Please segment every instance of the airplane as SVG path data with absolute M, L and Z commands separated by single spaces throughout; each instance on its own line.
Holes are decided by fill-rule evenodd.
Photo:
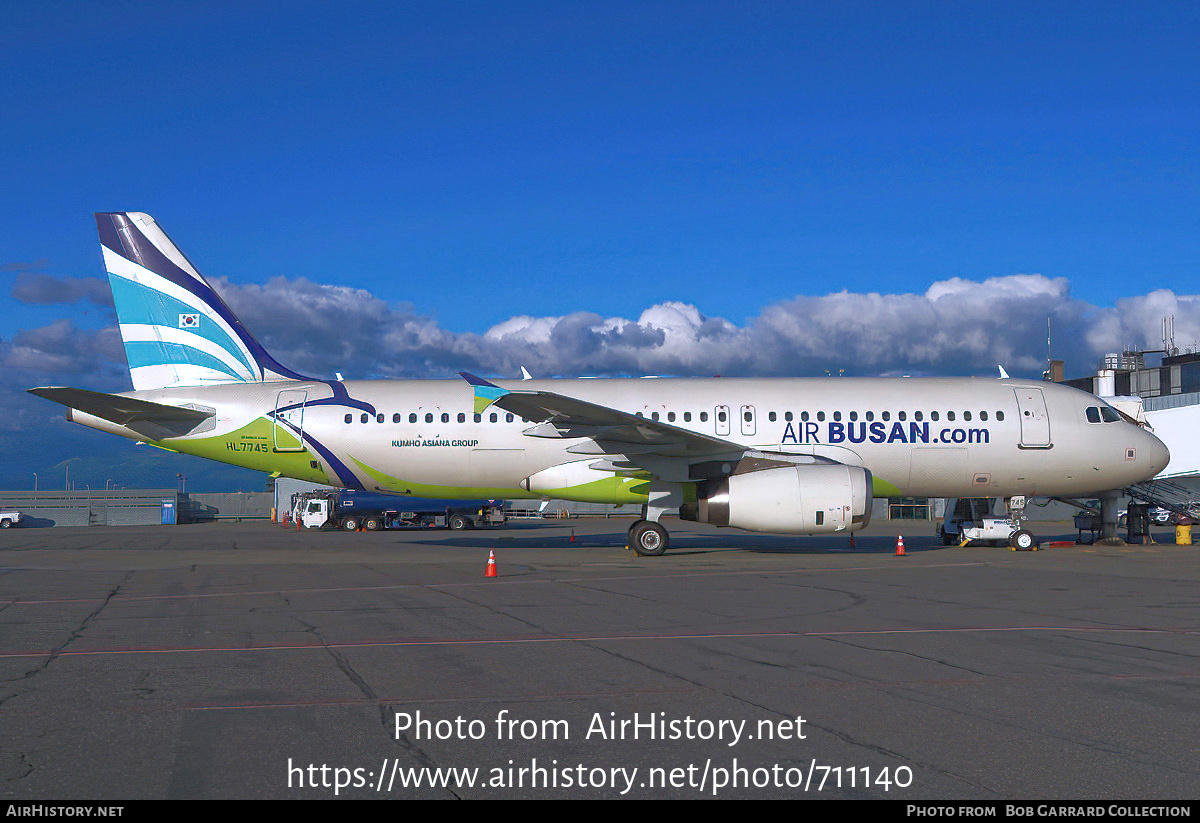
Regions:
M 1163 470 L 1170 456 L 1164 444 L 1094 395 L 1052 382 L 986 378 L 657 378 L 488 380 L 462 371 L 460 380 L 330 380 L 303 375 L 279 363 L 266 351 L 153 219 L 142 212 L 95 214 L 134 391 L 109 394 L 69 387 L 38 387 L 28 391 L 68 407 L 67 420 L 166 449 L 330 486 L 423 497 L 547 499 L 641 505 L 641 515 L 629 529 L 629 544 L 639 555 L 660 555 L 670 546 L 663 515 L 757 532 L 800 534 L 852 532 L 869 524 L 873 497 L 938 497 L 1089 496 L 1146 480 Z M 1015 539 L 1027 549 L 1034 538 L 1023 529 Z

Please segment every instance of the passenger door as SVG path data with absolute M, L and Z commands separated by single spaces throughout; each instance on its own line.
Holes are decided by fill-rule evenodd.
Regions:
M 1049 448 L 1052 444 L 1048 411 L 1042 389 L 1030 388 L 1014 388 L 1021 420 L 1021 446 L 1027 448 Z

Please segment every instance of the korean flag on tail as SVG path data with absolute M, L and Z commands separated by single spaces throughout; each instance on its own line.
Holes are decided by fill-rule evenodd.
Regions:
M 200 324 L 200 315 L 197 313 L 193 314 L 180 314 L 178 317 L 179 328 L 184 329 L 198 329 Z

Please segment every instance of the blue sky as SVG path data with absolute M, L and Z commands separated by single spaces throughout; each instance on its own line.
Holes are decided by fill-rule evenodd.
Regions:
M 6 6 L 0 144 L 5 161 L 0 227 L 0 359 L 15 382 L 0 400 L 12 419 L 42 420 L 17 390 L 42 382 L 122 389 L 110 313 L 95 301 L 47 302 L 75 294 L 61 284 L 103 275 L 91 212 L 132 209 L 152 213 L 208 277 L 227 278 L 234 306 L 265 341 L 312 368 L 347 368 L 358 376 L 451 372 L 468 342 L 470 366 L 504 373 L 524 356 L 518 346 L 493 362 L 480 352 L 503 331 L 549 374 L 702 370 L 666 327 L 726 329 L 788 342 L 772 364 L 744 356 L 719 365 L 726 373 L 819 374 L 832 365 L 863 373 L 976 373 L 1006 354 L 1013 373 L 1039 373 L 1047 314 L 1062 325 L 1069 372 L 1084 374 L 1107 346 L 1154 344 L 1159 312 L 1176 311 L 1181 345 L 1200 337 L 1191 302 L 1200 250 L 1197 228 L 1200 6 L 1180 3 L 454 3 L 43 3 Z M 947 316 L 988 319 L 987 341 L 961 357 L 948 337 L 934 354 L 896 344 L 904 311 L 918 318 L 943 293 L 962 296 L 959 312 L 943 299 L 929 328 L 947 328 Z M 827 317 L 853 317 L 863 349 L 902 352 L 892 359 L 865 357 L 826 327 L 821 340 L 801 340 L 772 319 L 785 314 L 793 328 Z M 293 303 L 303 294 L 340 299 L 339 326 L 297 337 Z M 621 344 L 657 348 L 654 357 L 588 358 L 614 328 L 652 331 Z M 355 318 L 355 303 L 370 322 L 352 353 L 320 359 Z M 592 336 L 564 343 L 569 316 Z M 58 365 L 39 374 L 39 351 Z

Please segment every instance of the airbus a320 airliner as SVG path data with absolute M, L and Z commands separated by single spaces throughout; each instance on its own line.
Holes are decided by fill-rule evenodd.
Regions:
M 1164 444 L 1091 394 L 1053 383 L 1015 379 L 816 378 L 812 379 L 579 379 L 492 381 L 464 373 L 459 380 L 322 380 L 291 371 L 267 352 L 148 214 L 121 212 L 95 215 L 134 390 L 117 394 L 59 387 L 29 390 L 68 407 L 68 420 L 183 453 L 333 486 L 426 497 L 459 498 L 545 498 L 642 506 L 642 516 L 629 530 L 629 543 L 640 555 L 660 555 L 669 545 L 662 515 L 761 532 L 819 534 L 858 530 L 868 523 L 874 496 L 1009 497 L 1019 495 L 1084 496 L 1127 486 L 1155 476 L 1170 457 Z

